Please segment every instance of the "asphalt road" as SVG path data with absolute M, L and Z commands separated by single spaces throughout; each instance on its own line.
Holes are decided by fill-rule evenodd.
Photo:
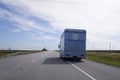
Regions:
M 120 68 L 115 67 L 102 64 L 99 63 L 86 60 L 82 60 L 81 62 L 69 60 L 70 61 L 65 61 L 60 59 L 58 53 L 59 52 L 52 51 L 48 51 L 46 52 L 42 52 L 33 54 L 21 55 L 4 58 L 1 58 L 0 61 L 0 80 L 120 80 Z

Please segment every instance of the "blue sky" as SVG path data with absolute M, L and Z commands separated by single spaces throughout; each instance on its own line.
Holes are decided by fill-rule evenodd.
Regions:
M 101 1 L 95 0 L 90 1 L 88 0 L 38 0 L 4 0 L 6 1 L 0 0 L 0 49 L 8 49 L 9 47 L 12 49 L 41 49 L 45 47 L 46 47 L 50 50 L 58 49 L 57 46 L 59 43 L 59 39 L 62 33 L 65 28 L 86 29 L 87 31 L 87 49 L 109 49 L 109 45 L 111 42 L 112 46 L 112 49 L 120 49 L 120 35 L 119 37 L 120 31 L 120 23 L 119 25 L 120 17 L 120 1 L 118 0 L 99 0 Z
M 0 31 L 1 41 L 0 39 L 1 46 L 0 44 L 1 49 L 6 49 L 10 47 L 12 49 L 41 49 L 45 47 L 49 48 L 50 49 L 57 49 L 56 47 L 52 47 L 48 46 L 53 44 L 56 45 L 58 44 L 58 39 L 60 36 L 58 35 L 60 35 L 59 31 L 52 29 L 51 24 L 50 22 L 41 18 L 39 18 L 33 15 L 25 15 L 22 10 L 18 11 L 17 10 L 21 9 L 18 7 L 17 9 L 15 6 L 11 5 L 1 2 L 0 3 L 0 10 L 4 12 L 1 12 L 2 15 L 0 17 Z M 57 41 L 54 43 L 50 41 L 52 41 Z M 47 45 L 48 44 L 50 45 Z

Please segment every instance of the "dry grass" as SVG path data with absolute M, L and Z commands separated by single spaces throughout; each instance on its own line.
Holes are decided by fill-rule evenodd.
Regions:
M 87 52 L 87 59 L 98 62 L 110 65 L 120 67 L 120 53 L 115 53 L 101 52 Z
M 41 52 L 41 50 L 1 50 L 0 53 L 0 58 L 3 57 L 5 57 L 11 54 L 17 53 L 21 54 L 25 54 L 32 53 Z

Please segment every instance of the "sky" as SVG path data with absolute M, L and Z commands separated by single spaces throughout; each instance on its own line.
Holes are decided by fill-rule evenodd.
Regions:
M 78 29 L 85 29 L 87 32 L 86 49 L 89 50 L 108 50 L 110 45 L 111 45 L 111 49 L 116 50 L 120 50 L 120 0 L 0 0 L 0 49 L 9 49 L 7 48 L 16 49 L 29 49 L 36 50 L 41 49 L 45 47 L 50 50 L 54 50 L 58 49 L 58 45 L 60 40 L 60 36 L 61 36 L 65 28 Z

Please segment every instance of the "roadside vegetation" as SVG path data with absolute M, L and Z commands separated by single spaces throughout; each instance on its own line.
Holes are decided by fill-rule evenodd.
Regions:
M 106 52 L 87 52 L 87 59 L 90 60 L 102 63 L 109 65 L 116 66 L 116 67 L 120 67 L 120 53 L 116 53 Z
M 0 59 L 2 57 L 6 57 L 12 55 L 17 55 L 24 54 L 28 54 L 32 53 L 41 52 L 41 50 L 0 50 Z
M 47 51 L 47 49 L 45 48 L 43 48 L 42 51 Z

